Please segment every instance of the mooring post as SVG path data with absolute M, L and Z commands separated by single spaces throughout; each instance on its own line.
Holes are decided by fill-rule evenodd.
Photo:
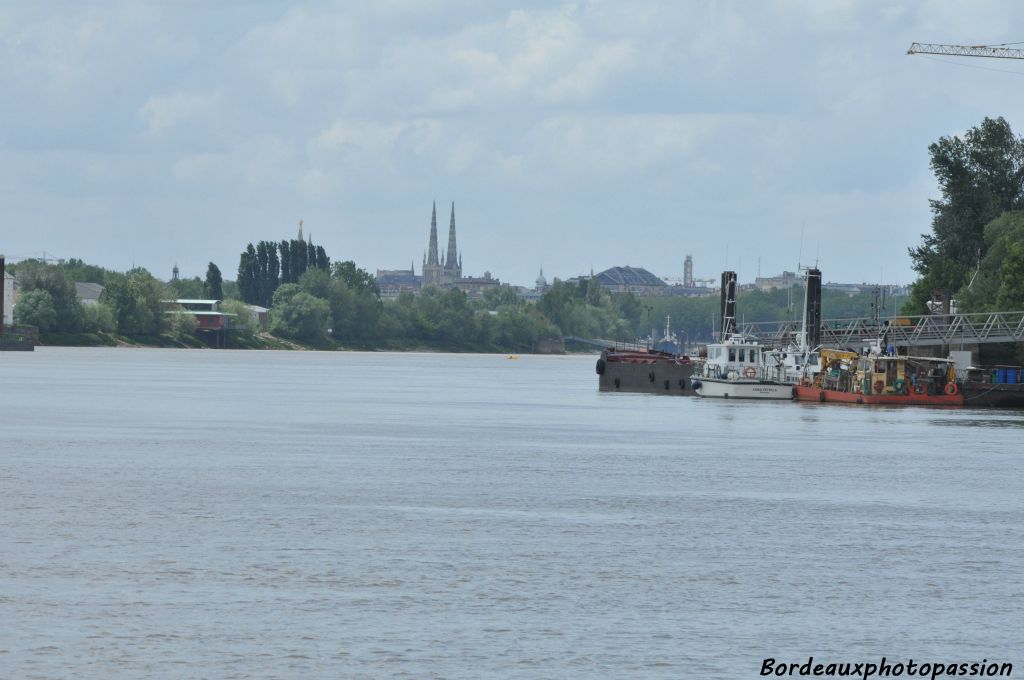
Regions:
M 5 258 L 3 254 L 0 254 L 0 335 L 3 335 L 4 331 L 5 300 L 6 292 Z

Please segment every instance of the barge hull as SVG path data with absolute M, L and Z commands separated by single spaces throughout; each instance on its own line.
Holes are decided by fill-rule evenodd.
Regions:
M 695 363 L 659 353 L 625 352 L 604 351 L 597 363 L 597 372 L 599 376 L 599 390 L 603 392 L 635 392 L 695 396 L 692 379 Z
M 801 401 L 830 402 L 875 405 L 901 405 L 954 406 L 963 406 L 965 402 L 963 394 L 941 394 L 937 395 L 919 394 L 867 394 L 824 389 L 812 386 L 797 386 L 795 390 L 796 400 Z
M 964 383 L 963 389 L 965 404 L 969 406 L 1009 408 L 1024 408 L 1024 384 L 1002 383 L 993 383 L 969 381 Z

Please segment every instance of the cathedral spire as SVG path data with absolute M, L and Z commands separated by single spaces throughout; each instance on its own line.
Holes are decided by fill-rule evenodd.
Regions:
M 435 201 L 432 211 L 430 237 L 428 249 L 427 265 L 438 265 L 437 225 L 436 222 L 436 203 Z
M 447 253 L 445 261 L 449 269 L 453 269 L 460 268 L 460 262 L 456 244 L 456 230 L 455 225 L 454 202 L 452 202 Z

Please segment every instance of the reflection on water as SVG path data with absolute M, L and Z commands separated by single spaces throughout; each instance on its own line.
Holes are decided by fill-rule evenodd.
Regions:
M 554 677 L 721 678 L 756 677 L 763 657 L 863 659 L 896 654 L 941 660 L 1011 658 L 1024 639 L 1015 625 L 1024 550 L 1021 448 L 1006 430 L 1020 427 L 1021 413 L 862 408 L 598 393 L 592 358 L 465 355 L 42 349 L 29 355 L 0 355 L 0 546 L 0 677 Z

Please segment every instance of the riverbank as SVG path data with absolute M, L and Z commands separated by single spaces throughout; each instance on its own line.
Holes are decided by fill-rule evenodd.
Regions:
M 39 338 L 39 346 L 52 347 L 130 347 L 175 348 L 190 349 L 211 347 L 202 337 L 191 335 L 162 334 L 155 336 L 138 336 L 113 333 L 95 332 L 97 333 L 42 333 Z M 294 350 L 325 349 L 287 340 L 268 334 L 261 334 L 257 336 L 231 336 L 227 349 L 271 349 Z
M 329 339 L 325 343 L 315 344 L 277 336 L 265 332 L 257 335 L 229 335 L 225 349 L 313 351 L 383 351 L 421 353 L 425 352 L 467 354 L 477 353 L 492 354 L 535 354 L 540 355 L 563 354 L 592 354 L 594 350 L 566 352 L 564 346 L 549 340 L 537 343 L 533 351 L 489 345 L 432 345 L 421 343 L 386 343 L 378 345 L 357 345 L 342 343 Z M 50 347 L 134 347 L 191 349 L 210 348 L 211 344 L 199 336 L 167 333 L 156 336 L 140 336 L 98 332 L 94 333 L 40 333 L 39 346 Z

